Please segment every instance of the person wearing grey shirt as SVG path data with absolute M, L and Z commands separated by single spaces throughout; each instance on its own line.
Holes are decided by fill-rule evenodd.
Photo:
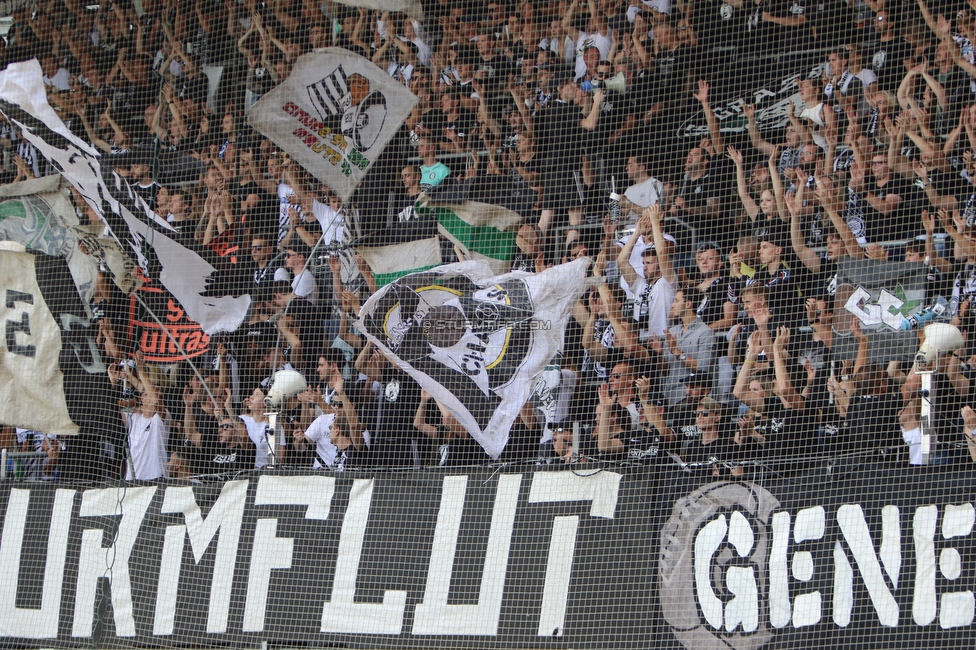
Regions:
M 664 342 L 654 336 L 649 341 L 650 347 L 663 356 L 668 365 L 668 373 L 665 379 L 663 392 L 670 407 L 679 402 L 684 396 L 683 380 L 692 373 L 706 375 L 710 372 L 713 360 L 714 333 L 697 315 L 695 305 L 688 290 L 678 290 L 676 294 L 670 310 L 670 318 L 677 323 L 666 332 Z

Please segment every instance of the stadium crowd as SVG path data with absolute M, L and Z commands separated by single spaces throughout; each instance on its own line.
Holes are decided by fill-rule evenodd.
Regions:
M 333 469 L 477 464 L 490 460 L 447 408 L 365 339 L 355 325 L 359 308 L 376 289 L 375 273 L 355 249 L 363 241 L 397 242 L 437 234 L 437 223 L 420 206 L 443 191 L 510 208 L 523 216 L 511 269 L 534 272 L 584 256 L 593 258 L 590 274 L 606 278 L 575 305 L 561 352 L 539 377 L 512 430 L 502 461 L 568 462 L 573 458 L 670 464 L 676 459 L 709 476 L 741 476 L 768 469 L 793 473 L 822 457 L 881 452 L 900 463 L 921 464 L 920 365 L 886 356 L 845 308 L 836 283 L 841 258 L 905 261 L 927 268 L 926 302 L 939 318 L 974 333 L 970 297 L 976 290 L 976 63 L 976 2 L 885 0 L 677 0 L 425 1 L 424 20 L 318 0 L 144 0 L 138 8 L 124 0 L 89 6 L 74 0 L 40 0 L 17 11 L 0 53 L 5 62 L 39 59 L 51 104 L 73 132 L 91 142 L 175 231 L 177 240 L 227 271 L 255 305 L 238 331 L 211 337 L 208 354 L 172 364 L 149 363 L 138 350 L 139 332 L 129 327 L 129 300 L 105 277 L 92 308 L 127 432 L 126 448 L 106 446 L 105 474 L 137 479 L 228 473 L 263 467 L 275 451 L 278 464 Z M 341 47 L 370 59 L 419 98 L 416 107 L 350 202 L 344 203 L 247 123 L 248 109 L 287 76 L 298 56 L 327 45 Z M 939 438 L 928 463 L 976 461 L 975 347 L 940 358 L 934 373 L 933 427 Z M 5 184 L 55 173 L 39 152 L 5 121 L 0 128 Z M 264 402 L 275 370 L 298 369 L 311 387 L 284 407 L 278 450 L 269 450 Z M 6 446 L 46 451 L 25 470 L 33 478 L 56 478 L 61 443 L 41 433 L 5 428 Z M 777 129 L 762 100 L 785 79 L 799 95 Z M 100 220 L 77 193 L 74 201 L 83 224 Z M 464 256 L 444 241 L 444 262 Z M 212 69 L 221 69 L 220 83 L 207 85 Z M 845 339 L 856 354 L 834 353 Z

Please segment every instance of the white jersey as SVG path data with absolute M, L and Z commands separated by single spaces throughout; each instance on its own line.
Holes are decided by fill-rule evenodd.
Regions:
M 153 480 L 161 478 L 169 478 L 167 463 L 168 463 L 167 445 L 170 425 L 168 412 L 162 415 L 155 413 L 150 419 L 135 411 L 124 415 L 128 430 L 129 462 L 127 463 L 126 480 Z
M 652 335 L 660 337 L 666 335 L 668 324 L 668 315 L 676 292 L 673 286 L 662 277 L 650 285 L 645 278 L 641 278 L 634 284 L 634 319 L 638 322 L 639 338 L 643 340 Z
M 256 449 L 255 468 L 259 469 L 265 467 L 268 463 L 269 448 L 266 430 L 267 422 L 256 422 L 250 415 L 240 415 L 239 417 L 244 423 L 250 439 L 254 444 Z
M 333 413 L 327 413 L 316 418 L 303 435 L 316 445 L 314 467 L 316 469 L 330 468 L 334 467 L 338 450 L 331 440 L 331 432 L 337 416 Z

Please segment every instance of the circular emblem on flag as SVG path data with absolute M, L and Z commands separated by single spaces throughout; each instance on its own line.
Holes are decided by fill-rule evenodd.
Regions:
M 400 392 L 400 380 L 392 380 L 386 384 L 385 393 L 386 400 L 390 402 L 394 402 L 398 399 Z
M 369 150 L 375 143 L 381 134 L 387 114 L 386 97 L 378 91 L 372 91 L 359 104 L 355 119 L 355 124 L 353 132 L 353 137 L 356 147 L 361 151 Z
M 750 569 L 758 594 L 767 593 L 766 559 L 771 541 L 769 528 L 772 512 L 781 506 L 777 499 L 765 489 L 753 483 L 716 482 L 703 487 L 677 501 L 661 533 L 659 576 L 662 612 L 678 641 L 689 650 L 715 650 L 731 648 L 738 650 L 758 650 L 772 639 L 763 601 L 758 602 L 759 611 L 753 621 L 738 621 L 730 612 L 735 608 L 727 607 L 734 596 L 725 584 L 730 572 Z M 709 539 L 720 539 L 709 559 L 695 556 L 708 544 Z M 710 586 L 712 594 L 699 594 L 702 584 Z M 701 536 L 703 543 L 695 546 Z

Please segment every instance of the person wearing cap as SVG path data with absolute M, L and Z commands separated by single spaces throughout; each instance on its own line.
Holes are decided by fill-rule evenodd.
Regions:
M 806 274 L 803 265 L 795 269 L 784 257 L 785 244 L 772 233 L 761 238 L 759 246 L 759 258 L 761 265 L 753 277 L 745 280 L 745 288 L 760 284 L 766 288 L 766 305 L 771 313 L 789 323 L 799 322 L 803 315 L 804 298 L 803 289 Z
M 742 454 L 734 439 L 734 434 L 724 408 L 720 403 L 710 397 L 700 399 L 695 416 L 695 427 L 698 434 L 683 447 L 681 454 L 683 462 L 695 466 L 695 470 L 714 476 L 733 476 L 742 474 L 742 468 L 730 468 L 723 463 L 731 463 L 741 458 Z
M 652 336 L 664 336 L 667 330 L 669 308 L 674 300 L 677 275 L 671 262 L 670 246 L 663 233 L 661 221 L 662 213 L 659 205 L 655 204 L 646 209 L 635 230 L 617 256 L 617 263 L 621 273 L 622 281 L 626 281 L 634 296 L 634 320 L 638 322 L 638 336 L 642 339 Z M 634 249 L 640 239 L 653 233 L 653 243 L 645 247 L 641 254 L 642 268 L 643 273 L 638 273 L 631 260 Z
M 683 440 L 693 438 L 697 435 L 695 427 L 695 413 L 699 402 L 702 398 L 711 396 L 713 385 L 713 378 L 711 374 L 699 373 L 691 373 L 682 380 L 683 396 L 680 401 L 667 409 L 667 420 L 678 438 Z
M 663 390 L 670 406 L 676 405 L 684 396 L 682 381 L 693 373 L 697 375 L 708 375 L 712 370 L 713 363 L 714 333 L 697 315 L 691 289 L 679 289 L 674 296 L 669 315 L 672 320 L 678 322 L 665 333 L 664 341 L 653 335 L 648 340 L 649 346 L 667 362 L 668 371 Z

